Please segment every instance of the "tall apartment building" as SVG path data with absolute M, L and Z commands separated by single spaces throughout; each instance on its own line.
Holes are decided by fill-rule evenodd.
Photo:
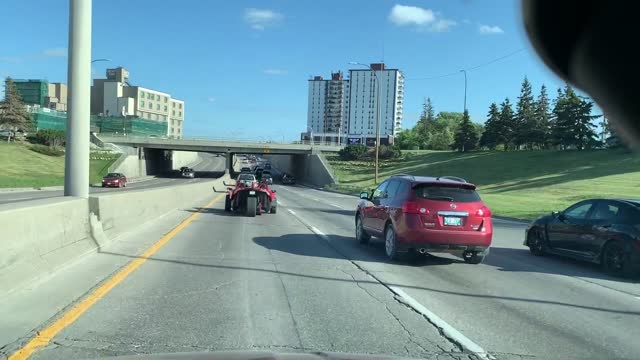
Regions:
M 107 69 L 107 79 L 95 79 L 91 88 L 91 113 L 95 115 L 112 116 L 136 116 L 144 119 L 166 123 L 167 132 L 166 136 L 177 138 L 183 138 L 184 108 L 184 101 L 171 98 L 171 94 L 139 86 L 130 86 L 128 82 L 129 74 L 126 69 L 121 67 L 114 69 Z
M 386 137 L 390 135 L 395 136 L 401 129 L 403 117 L 404 85 L 404 77 L 401 71 L 397 69 L 386 69 L 384 63 L 375 63 L 370 65 L 371 69 L 351 69 L 349 79 L 350 84 L 348 134 L 351 136 L 356 135 L 368 137 L 375 136 L 377 103 L 380 101 L 380 135 Z M 378 97 L 378 80 L 380 87 L 380 100 Z
M 326 80 L 321 76 L 314 76 L 309 82 L 307 131 L 312 128 L 314 135 L 326 134 L 330 136 L 341 133 L 346 134 L 348 127 L 349 89 L 349 81 L 344 79 L 342 72 L 331 73 L 331 79 Z

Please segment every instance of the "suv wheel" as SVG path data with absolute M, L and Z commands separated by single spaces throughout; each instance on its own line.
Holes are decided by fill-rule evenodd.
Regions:
M 356 217 L 356 222 L 355 226 L 356 238 L 360 244 L 368 244 L 370 240 L 370 235 L 366 233 L 365 229 L 364 231 L 361 215 L 358 214 Z
M 481 264 L 485 257 L 484 255 L 479 255 L 478 252 L 472 251 L 464 251 L 462 255 L 463 258 L 466 263 L 471 264 Z
M 385 251 L 386 255 L 389 260 L 398 260 L 399 256 L 396 235 L 395 231 L 390 223 L 386 228 L 385 233 Z

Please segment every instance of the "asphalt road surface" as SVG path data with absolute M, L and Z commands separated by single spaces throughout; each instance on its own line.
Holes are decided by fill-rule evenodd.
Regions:
M 597 267 L 555 257 L 533 257 L 522 244 L 525 225 L 496 220 L 493 249 L 483 264 L 469 265 L 452 255 L 438 254 L 407 262 L 391 263 L 385 260 L 382 241 L 378 240 L 367 246 L 358 245 L 353 236 L 355 198 L 301 187 L 278 186 L 279 212 L 250 218 L 224 213 L 222 200 L 205 209 L 186 209 L 187 213 L 202 210 L 201 215 L 63 331 L 54 337 L 50 345 L 33 354 L 33 359 L 64 359 L 91 358 L 127 354 L 230 350 L 327 351 L 392 355 L 429 359 L 468 358 L 461 346 L 487 352 L 484 358 L 507 359 L 637 359 L 640 352 L 639 330 L 640 310 L 640 287 L 637 282 L 611 278 L 602 274 Z M 132 254 L 112 254 L 126 257 Z
M 212 154 L 205 153 L 201 153 L 201 161 L 193 167 L 196 173 L 196 178 L 192 179 L 183 178 L 157 177 L 138 182 L 128 183 L 126 188 L 112 188 L 90 187 L 90 194 L 114 191 L 125 191 L 147 189 L 157 187 L 170 186 L 207 180 L 221 176 L 225 169 L 225 157 L 217 157 Z M 48 198 L 63 196 L 64 192 L 61 190 L 35 190 L 33 191 L 0 193 L 0 204 L 7 203 L 11 203 L 23 201 Z

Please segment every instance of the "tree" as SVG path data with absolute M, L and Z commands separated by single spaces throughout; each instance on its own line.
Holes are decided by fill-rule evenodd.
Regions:
M 535 124 L 531 131 L 530 136 L 533 144 L 536 144 L 542 148 L 547 148 L 550 141 L 550 117 L 551 119 L 550 106 L 545 84 L 541 86 L 540 93 L 536 102 L 535 103 Z
M 4 101 L 0 102 L 0 125 L 11 132 L 7 140 L 9 143 L 11 139 L 11 134 L 15 134 L 16 131 L 27 131 L 33 129 L 32 119 L 23 102 L 11 78 L 6 78 L 5 97 Z
M 571 98 L 575 94 L 571 88 L 567 86 L 564 92 L 560 87 L 557 91 L 557 96 L 554 102 L 554 107 L 552 113 L 551 144 L 564 149 L 574 143 L 572 126 L 576 124 L 572 121 L 571 106 L 570 102 L 578 100 L 577 97 Z
M 580 97 L 580 102 L 576 110 L 576 127 L 574 128 L 575 132 L 576 146 L 579 150 L 586 149 L 590 149 L 599 146 L 599 141 L 597 140 L 596 125 L 593 121 L 601 117 L 601 115 L 592 115 L 592 112 L 594 103 L 587 98 Z
M 423 105 L 423 110 L 420 117 L 418 123 L 415 128 L 418 139 L 422 148 L 427 148 L 429 138 L 433 124 L 435 120 L 434 110 L 433 105 L 430 98 L 427 98 Z
M 480 138 L 479 145 L 481 147 L 485 147 L 491 150 L 495 149 L 498 144 L 499 144 L 501 127 L 500 120 L 500 111 L 496 103 L 492 103 L 489 110 L 482 135 Z
M 449 150 L 454 140 L 454 136 L 463 117 L 463 113 L 453 112 L 439 112 L 431 126 L 431 129 L 429 137 L 428 148 L 434 150 Z
M 478 141 L 478 135 L 475 127 L 470 118 L 467 110 L 465 110 L 463 114 L 462 122 L 460 124 L 455 135 L 454 139 L 453 148 L 459 151 L 465 152 L 470 151 L 476 148 Z
M 509 150 L 514 141 L 514 115 L 513 111 L 512 106 L 508 97 L 502 102 L 500 107 L 500 111 L 499 120 L 497 128 L 497 144 L 503 144 L 505 150 Z
M 592 115 L 593 106 L 593 102 L 586 98 L 580 96 L 567 84 L 564 89 L 558 89 L 558 94 L 553 111 L 553 119 L 552 138 L 553 144 L 559 146 L 564 149 L 573 147 L 580 150 L 592 148 L 598 145 L 596 130 L 596 125 L 592 122 L 602 115 Z
M 366 145 L 362 144 L 358 144 L 354 145 L 349 145 L 340 150 L 339 151 L 339 157 L 343 160 L 359 160 L 365 158 L 367 155 L 368 149 Z
M 535 127 L 535 118 L 534 99 L 532 93 L 532 87 L 526 76 L 522 83 L 521 92 L 517 102 L 515 119 L 514 134 L 514 143 L 518 149 L 522 145 L 531 148 L 532 142 L 532 131 Z
M 420 140 L 417 134 L 417 126 L 412 129 L 405 129 L 401 132 L 397 136 L 394 141 L 401 149 L 406 150 L 414 150 L 420 148 Z

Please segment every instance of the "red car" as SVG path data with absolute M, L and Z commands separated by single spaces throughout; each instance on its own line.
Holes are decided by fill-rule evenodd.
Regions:
M 102 183 L 102 187 L 126 187 L 127 181 L 127 179 L 125 175 L 120 173 L 109 173 L 103 178 Z
M 361 200 L 357 207 L 355 222 L 356 228 L 356 237 L 360 243 L 368 243 L 371 236 L 385 239 L 385 251 L 388 258 L 395 261 L 401 253 L 412 251 L 423 254 L 432 251 L 462 251 L 462 256 L 466 263 L 480 264 L 489 251 L 492 239 L 492 228 L 491 211 L 481 200 L 473 185 L 460 178 L 452 177 L 421 177 L 409 175 L 397 175 L 388 179 L 378 186 L 371 194 L 364 192 L 360 194 Z

